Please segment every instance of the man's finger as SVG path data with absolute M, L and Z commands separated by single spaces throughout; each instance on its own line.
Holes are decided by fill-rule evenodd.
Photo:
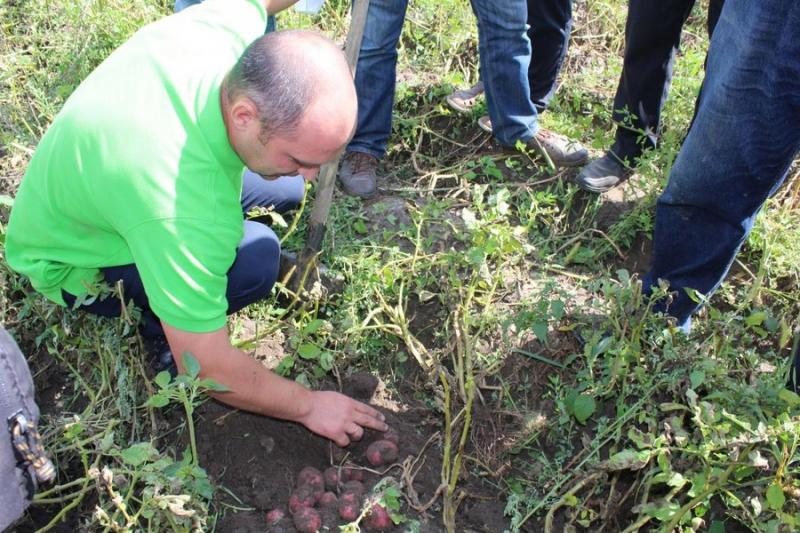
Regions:
M 361 426 L 379 431 L 385 431 L 388 429 L 388 425 L 380 419 L 365 413 L 360 413 L 356 412 L 354 416 L 354 421 Z
M 350 440 L 347 435 L 348 434 L 342 433 L 331 439 L 338 445 L 338 446 L 343 448 L 349 445 L 350 444 Z
M 346 432 L 350 437 L 352 441 L 357 441 L 361 440 L 364 434 L 364 429 L 359 425 L 355 423 L 352 423 Z
M 377 410 L 366 404 L 361 402 L 356 402 L 356 410 L 361 413 L 363 413 L 383 421 L 385 420 L 385 416 Z

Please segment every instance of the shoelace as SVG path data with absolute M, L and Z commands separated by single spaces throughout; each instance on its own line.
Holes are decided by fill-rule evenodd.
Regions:
M 352 156 L 353 166 L 353 175 L 358 174 L 369 171 L 376 167 L 376 160 L 371 156 L 367 154 L 357 152 Z

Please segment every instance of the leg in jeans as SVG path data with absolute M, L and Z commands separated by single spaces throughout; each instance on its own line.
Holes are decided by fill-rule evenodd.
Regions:
M 652 268 L 643 281 L 648 288 L 661 279 L 667 280 L 676 296 L 667 313 L 677 318 L 680 326 L 688 331 L 691 315 L 698 307 L 685 293 L 684 288 L 692 288 L 708 296 L 718 287 L 751 229 L 756 215 L 765 201 L 782 182 L 793 158 L 800 149 L 800 6 L 795 0 L 751 1 L 747 0 L 726 0 L 710 46 L 707 74 L 694 123 L 672 169 L 667 187 L 657 202 Z
M 235 313 L 246 306 L 264 298 L 269 294 L 277 278 L 279 265 L 280 240 L 268 226 L 252 221 L 245 221 L 243 237 L 237 250 L 237 255 L 228 273 L 227 297 L 229 314 Z M 242 206 L 245 211 L 257 205 L 265 207 L 273 206 L 278 212 L 284 212 L 298 205 L 302 198 L 304 188 L 302 176 L 287 176 L 269 181 L 249 171 L 243 176 Z M 135 264 L 100 269 L 106 282 L 113 286 L 122 281 L 125 300 L 134 303 L 142 312 L 140 331 L 144 338 L 156 338 L 164 336 L 160 321 L 151 311 L 141 278 Z M 116 298 L 109 297 L 80 307 L 82 309 L 105 317 L 118 317 L 121 311 L 121 302 Z M 75 301 L 75 296 L 64 293 L 66 303 L 71 306 Z
M 356 132 L 347 148 L 347 152 L 360 152 L 369 154 L 379 159 L 385 155 L 387 143 L 391 130 L 396 75 L 397 47 L 405 17 L 408 0 L 371 0 L 369 6 L 357 67 L 355 82 L 358 99 L 358 118 Z
M 484 83 L 487 106 L 491 120 L 493 133 L 501 144 L 513 147 L 517 141 L 528 142 L 538 131 L 538 113 L 532 101 L 528 77 L 531 54 L 531 45 L 527 32 L 527 6 L 525 0 L 470 0 L 478 22 L 480 64 L 481 78 Z
M 675 56 L 679 47 L 682 27 L 694 4 L 694 0 L 630 0 L 626 25 L 626 41 L 622 73 L 614 103 L 614 118 L 618 124 L 615 142 L 610 151 L 620 159 L 629 162 L 641 155 L 643 149 L 655 147 L 660 121 L 660 114 L 669 90 Z
M 527 0 L 528 15 L 527 20 L 529 26 L 528 33 L 532 49 L 532 54 L 528 75 L 531 98 L 538 112 L 542 114 L 557 89 L 557 80 L 567 52 L 572 23 L 572 0 Z

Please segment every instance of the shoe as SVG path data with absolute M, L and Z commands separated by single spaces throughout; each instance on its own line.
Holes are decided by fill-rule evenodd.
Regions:
M 478 118 L 478 126 L 483 130 L 489 133 L 493 133 L 492 125 L 490 117 L 487 115 Z
M 792 362 L 790 368 L 786 388 L 790 391 L 800 395 L 800 347 L 795 340 L 793 348 Z
M 160 336 L 144 339 L 145 348 L 150 360 L 151 367 L 156 374 L 167 370 L 173 378 L 177 376 L 177 368 L 169 344 L 164 336 Z
M 534 137 L 528 142 L 528 146 L 540 154 L 548 157 L 556 167 L 572 167 L 584 165 L 588 160 L 588 150 L 576 141 L 571 140 L 564 136 L 541 127 Z
M 627 179 L 630 173 L 623 163 L 612 154 L 608 153 L 602 157 L 593 161 L 580 171 L 576 179 L 577 184 L 583 189 L 590 192 L 601 193 L 608 191 L 622 182 Z
M 370 154 L 359 152 L 348 152 L 343 158 L 338 177 L 340 183 L 343 189 L 348 195 L 360 197 L 366 199 L 374 196 L 377 190 L 377 177 L 378 159 Z
M 449 106 L 456 111 L 462 113 L 468 113 L 475 105 L 479 96 L 484 93 L 484 85 L 482 81 L 480 81 L 470 88 L 459 90 L 447 96 L 446 101 Z

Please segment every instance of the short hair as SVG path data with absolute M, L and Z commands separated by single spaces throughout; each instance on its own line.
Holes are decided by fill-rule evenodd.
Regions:
M 272 134 L 279 133 L 283 136 L 292 137 L 297 131 L 301 119 L 313 96 L 313 76 L 297 60 L 298 56 L 293 51 L 293 47 L 304 34 L 314 35 L 310 32 L 301 30 L 287 30 L 276 32 L 272 32 L 260 37 L 248 46 L 229 74 L 226 86 L 227 95 L 230 100 L 243 95 L 253 101 L 259 112 L 261 125 L 261 139 L 264 143 Z

